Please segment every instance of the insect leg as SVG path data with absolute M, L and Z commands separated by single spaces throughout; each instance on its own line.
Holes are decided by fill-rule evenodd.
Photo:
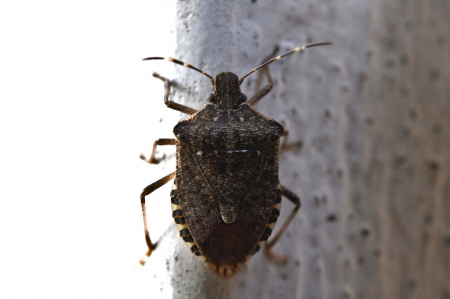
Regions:
M 273 86 L 273 82 L 268 67 L 263 67 L 260 71 L 258 75 L 258 80 L 259 82 L 264 74 L 267 77 L 268 83 L 265 87 L 260 90 L 246 103 L 250 106 L 252 106 L 253 105 L 270 92 Z M 276 46 L 273 52 L 262 61 L 262 63 L 264 63 L 275 55 L 279 48 L 280 47 Z
M 146 205 L 145 201 L 145 197 L 171 180 L 176 176 L 176 170 L 174 172 L 145 187 L 140 196 L 141 205 L 142 209 L 144 224 L 145 234 L 145 238 L 148 248 L 149 248 L 147 252 L 144 257 L 140 261 L 140 265 L 144 265 L 147 259 L 151 254 L 154 249 L 155 249 L 157 244 L 152 242 L 150 238 L 148 229 L 147 224 Z
M 156 149 L 158 145 L 176 145 L 176 140 L 174 139 L 166 139 L 162 138 L 156 140 L 153 145 L 153 149 L 150 158 L 148 159 L 142 154 L 141 153 L 140 158 L 148 163 L 153 164 L 157 164 L 162 160 L 165 158 L 157 159 L 155 157 L 156 153 Z
M 153 76 L 163 81 L 165 86 L 165 91 L 164 102 L 168 108 L 170 108 L 190 115 L 195 114 L 198 110 L 179 104 L 169 100 L 171 81 L 155 72 L 154 71 Z
M 268 257 L 277 261 L 281 263 L 287 263 L 287 257 L 278 255 L 274 253 L 271 249 L 275 244 L 286 229 L 300 208 L 301 206 L 301 200 L 298 196 L 288 189 L 286 187 L 282 186 L 281 194 L 293 203 L 295 204 L 295 207 L 281 228 L 278 232 L 275 237 L 268 242 L 265 247 L 265 253 Z
M 286 130 L 284 130 L 282 134 L 283 138 L 284 137 L 281 143 L 281 150 L 297 149 L 299 149 L 303 146 L 303 142 L 300 140 L 296 142 L 290 143 L 288 145 L 288 140 L 289 132 Z

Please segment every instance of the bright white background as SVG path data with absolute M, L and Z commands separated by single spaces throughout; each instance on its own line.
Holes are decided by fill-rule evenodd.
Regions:
M 141 58 L 148 56 L 172 56 L 175 43 L 174 22 L 176 15 L 174 1 L 94 1 L 90 0 L 52 1 L 32 1 L 4 0 L 0 3 L 0 197 L 0 298 L 148 298 L 153 287 L 146 272 L 151 270 L 139 266 L 138 261 L 145 252 L 139 195 L 143 187 L 171 171 L 172 164 L 165 167 L 148 165 L 137 158 L 141 152 L 149 155 L 154 138 L 170 136 L 170 132 L 160 120 L 166 111 L 163 102 L 163 83 L 151 77 L 153 70 L 161 71 L 167 68 L 166 62 L 142 62 Z M 165 199 L 164 217 L 171 223 L 167 192 L 161 191 L 155 199 Z M 165 230 L 165 223 L 159 229 Z

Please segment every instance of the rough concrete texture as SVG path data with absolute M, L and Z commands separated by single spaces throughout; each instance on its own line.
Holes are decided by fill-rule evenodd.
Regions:
M 283 52 L 309 42 L 332 41 L 334 46 L 316 48 L 292 55 L 272 64 L 270 68 L 275 83 L 272 92 L 255 107 L 262 113 L 282 123 L 289 132 L 291 142 L 302 140 L 302 149 L 284 151 L 280 157 L 280 178 L 282 183 L 301 196 L 303 207 L 274 250 L 289 257 L 289 263 L 284 266 L 269 260 L 261 253 L 256 255 L 233 280 L 223 281 L 211 274 L 181 241 L 172 241 L 168 236 L 160 242 L 165 251 L 167 267 L 153 279 L 161 280 L 161 286 L 173 288 L 173 298 L 450 298 L 450 133 L 450 56 L 450 6 L 448 1 L 392 0 L 366 1 L 293 0 L 203 1 L 178 1 L 177 16 L 177 58 L 199 67 L 212 75 L 227 70 L 241 76 L 257 66 L 278 44 Z M 176 81 L 179 85 L 172 92 L 175 100 L 201 109 L 212 89 L 209 79 L 194 71 L 179 66 Z M 250 97 L 257 89 L 257 74 L 246 79 L 242 90 Z M 294 206 L 284 200 L 277 228 Z M 177 239 L 174 225 L 169 234 Z

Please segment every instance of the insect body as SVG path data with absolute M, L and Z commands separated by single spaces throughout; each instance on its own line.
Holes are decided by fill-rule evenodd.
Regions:
M 272 82 L 267 65 L 287 55 L 315 46 L 331 44 L 329 42 L 307 45 L 271 59 L 241 78 L 230 72 L 222 72 L 214 78 L 203 71 L 173 58 L 151 57 L 143 60 L 165 59 L 185 66 L 200 72 L 211 79 L 214 89 L 207 105 L 200 111 L 169 101 L 170 81 L 154 72 L 154 76 L 164 81 L 166 87 L 165 102 L 168 107 L 192 115 L 191 117 L 178 123 L 174 129 L 175 139 L 158 139 L 154 144 L 151 157 L 146 161 L 150 163 L 160 162 L 154 157 L 158 145 L 176 145 L 177 156 L 176 171 L 146 187 L 141 194 L 141 202 L 144 218 L 145 236 L 148 248 L 147 258 L 156 247 L 149 237 L 146 218 L 145 197 L 152 192 L 174 178 L 171 194 L 173 217 L 181 236 L 194 254 L 202 258 L 212 271 L 221 278 L 228 279 L 235 275 L 245 262 L 262 247 L 271 234 L 280 212 L 281 197 L 284 196 L 296 205 L 294 209 L 276 236 L 265 246 L 265 252 L 270 257 L 285 263 L 286 258 L 275 254 L 270 250 L 300 208 L 300 198 L 280 184 L 278 176 L 278 156 L 281 135 L 287 135 L 282 126 L 275 121 L 257 112 L 250 107 L 271 90 Z M 240 85 L 247 76 L 261 68 L 270 83 L 247 102 L 247 97 L 240 90 Z

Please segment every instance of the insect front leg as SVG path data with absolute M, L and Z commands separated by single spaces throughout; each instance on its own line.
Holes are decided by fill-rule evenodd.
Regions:
M 145 197 L 171 180 L 176 177 L 176 170 L 174 172 L 145 187 L 140 196 L 141 205 L 142 209 L 144 224 L 145 234 L 145 238 L 148 248 L 148 250 L 144 257 L 140 261 L 140 265 L 144 265 L 146 261 L 151 254 L 154 249 L 156 248 L 157 244 L 152 242 L 150 238 L 147 223 L 146 206 Z
M 171 84 L 172 84 L 170 80 L 162 76 L 155 72 L 154 71 L 153 76 L 163 81 L 165 86 L 165 89 L 164 102 L 168 108 L 170 108 L 190 115 L 194 114 L 198 111 L 197 110 L 174 102 L 169 100 L 170 90 Z
M 247 103 L 250 106 L 252 106 L 262 98 L 270 92 L 273 86 L 273 82 L 268 66 L 266 66 L 261 69 L 258 74 L 258 81 L 260 81 L 263 75 L 264 76 L 265 75 L 268 81 L 268 84 L 263 88 L 256 93 Z M 275 55 L 278 51 L 279 47 L 277 46 L 276 46 L 271 54 L 264 59 L 263 59 L 262 63 L 266 62 L 268 60 Z
M 157 140 L 156 140 L 153 145 L 153 149 L 150 158 L 148 159 L 142 154 L 141 153 L 140 158 L 148 163 L 153 164 L 157 164 L 163 160 L 164 158 L 156 159 L 155 157 L 156 153 L 156 149 L 158 145 L 176 145 L 176 140 L 174 139 L 167 139 L 161 138 Z
M 281 186 L 281 195 L 282 195 L 295 204 L 295 206 L 291 213 L 281 228 L 278 232 L 275 237 L 268 242 L 265 247 L 265 253 L 268 257 L 277 261 L 283 264 L 287 262 L 287 257 L 278 255 L 273 252 L 271 248 L 272 248 L 287 228 L 294 217 L 298 211 L 301 207 L 301 199 L 295 194 L 284 186 Z

